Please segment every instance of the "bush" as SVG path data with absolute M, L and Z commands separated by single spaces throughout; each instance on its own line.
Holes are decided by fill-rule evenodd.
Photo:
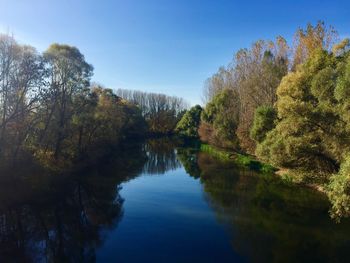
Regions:
M 332 204 L 331 215 L 333 218 L 338 219 L 341 217 L 350 217 L 350 155 L 348 154 L 341 165 L 339 172 L 331 176 L 330 182 L 327 188 L 327 194 Z
M 286 147 L 283 139 L 276 129 L 273 130 L 267 133 L 265 140 L 261 143 L 257 145 L 256 151 L 256 155 L 262 160 L 266 162 L 269 162 L 278 167 L 284 166 L 288 166 L 290 163 L 290 159 L 288 155 L 287 157 L 286 151 Z

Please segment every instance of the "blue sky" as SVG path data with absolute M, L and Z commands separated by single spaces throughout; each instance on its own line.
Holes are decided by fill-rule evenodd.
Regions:
M 350 1 L 324 0 L 265 1 L 191 0 L 113 0 L 106 1 L 74 0 L 0 0 L 0 31 L 4 33 L 13 33 L 19 42 L 33 45 L 40 51 L 45 50 L 52 42 L 64 43 L 77 46 L 85 56 L 87 61 L 95 66 L 93 80 L 111 88 L 126 88 L 157 92 L 184 97 L 193 104 L 201 102 L 202 89 L 205 79 L 215 73 L 219 66 L 227 64 L 239 48 L 248 47 L 257 39 L 271 39 L 280 34 L 290 40 L 298 27 L 321 20 L 336 27 L 341 37 L 350 35 Z

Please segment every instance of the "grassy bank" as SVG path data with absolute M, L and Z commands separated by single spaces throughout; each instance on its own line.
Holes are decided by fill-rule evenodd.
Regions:
M 209 154 L 222 161 L 233 161 L 237 164 L 248 168 L 252 170 L 258 171 L 264 173 L 274 173 L 277 169 L 272 166 L 268 164 L 263 163 L 257 160 L 251 156 L 237 153 L 215 147 L 211 145 L 201 143 L 200 150 Z
M 326 189 L 328 185 L 328 180 L 324 179 L 320 180 L 319 176 L 317 181 L 314 174 L 299 171 L 295 171 L 287 169 L 279 169 L 272 166 L 272 165 L 261 162 L 253 157 L 253 156 L 241 154 L 223 149 L 218 148 L 214 146 L 202 143 L 200 146 L 200 151 L 205 152 L 218 159 L 222 161 L 234 161 L 238 165 L 265 174 L 274 174 L 278 176 L 286 183 L 297 184 L 301 185 L 305 187 L 311 188 L 323 193 L 327 193 Z

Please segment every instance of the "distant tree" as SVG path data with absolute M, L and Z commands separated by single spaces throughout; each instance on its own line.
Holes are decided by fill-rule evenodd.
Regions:
M 147 123 L 149 132 L 155 134 L 169 134 L 174 132 L 176 125 L 183 115 L 188 107 L 188 103 L 184 99 L 172 96 L 168 96 L 163 94 L 151 93 L 121 89 L 117 90 L 117 95 L 133 103 L 139 107 Z
M 198 130 L 200 123 L 202 108 L 200 105 L 195 105 L 197 106 L 194 106 L 186 112 L 178 123 L 175 130 L 179 134 L 187 137 L 198 138 Z

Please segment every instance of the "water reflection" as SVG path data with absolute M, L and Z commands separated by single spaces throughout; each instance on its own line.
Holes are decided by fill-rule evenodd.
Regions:
M 174 170 L 181 167 L 181 162 L 177 159 L 175 147 L 179 142 L 174 139 L 164 138 L 160 138 L 156 139 L 152 139 L 148 140 L 144 147 L 145 151 L 147 155 L 147 161 L 144 166 L 143 173 L 148 174 L 163 174 L 170 170 Z
M 176 157 L 175 141 L 167 139 L 155 139 L 144 143 L 137 143 L 131 146 L 127 145 L 116 151 L 114 155 L 98 161 L 94 160 L 90 165 L 80 165 L 69 171 L 53 171 L 43 167 L 31 159 L 14 166 L 4 163 L 0 163 L 0 262 L 96 262 L 96 249 L 102 245 L 107 234 L 116 228 L 123 215 L 123 199 L 120 195 L 120 184 L 143 174 L 163 174 L 168 171 L 179 168 L 181 164 Z
M 200 176 L 200 180 L 203 185 L 206 199 L 217 215 L 219 221 L 227 226 L 231 234 L 232 248 L 250 262 L 344 262 L 350 245 L 350 221 L 345 221 L 337 225 L 328 215 L 329 204 L 324 196 L 311 190 L 292 185 L 288 185 L 273 176 L 263 175 L 257 175 L 248 170 L 240 169 L 231 163 L 220 162 L 203 153 L 199 153 L 196 157 L 187 158 L 190 154 L 185 150 L 180 157 L 187 172 L 196 177 Z M 194 161 L 191 165 L 188 160 Z
M 177 157 L 181 163 L 187 173 L 191 176 L 195 178 L 199 178 L 201 174 L 201 171 L 198 162 L 198 150 L 193 148 L 178 147 L 177 152 Z
M 98 166 L 89 167 L 67 174 L 56 174 L 32 163 L 20 166 L 26 169 L 2 168 L 0 180 L 1 189 L 0 194 L 0 262 L 95 262 L 95 250 L 104 242 L 104 234 L 116 227 L 123 214 L 122 210 L 123 200 L 119 193 L 119 184 L 123 181 L 133 178 L 141 173 L 145 158 L 140 145 L 140 147 L 127 154 L 119 153 L 117 158 L 106 160 Z
M 201 236 L 191 235 L 191 242 L 199 244 L 204 240 L 211 240 L 213 236 L 220 236 L 222 240 L 212 240 L 216 243 L 229 243 L 215 231 L 217 226 L 223 226 L 231 241 L 228 253 L 233 251 L 249 262 L 344 262 L 347 258 L 347 251 L 350 246 L 350 222 L 344 219 L 340 225 L 333 222 L 328 215 L 329 204 L 324 196 L 310 190 L 283 183 L 272 176 L 258 175 L 251 171 L 237 167 L 232 162 L 221 162 L 192 148 L 184 147 L 176 147 L 177 143 L 173 140 L 157 139 L 145 144 L 128 145 L 115 152 L 114 156 L 97 161 L 89 165 L 81 165 L 68 172 L 51 171 L 31 161 L 25 162 L 15 166 L 0 165 L 0 262 L 96 262 L 96 250 L 104 245 L 107 238 L 111 235 L 118 235 L 117 227 L 122 220 L 125 206 L 120 185 L 143 174 L 162 174 L 182 166 L 194 180 L 185 175 L 182 169 L 171 175 L 178 188 L 173 189 L 166 176 L 160 178 L 170 192 L 156 191 L 148 184 L 149 196 L 139 195 L 143 199 L 134 201 L 140 209 L 159 209 L 159 203 L 169 202 L 196 214 L 205 215 L 207 220 L 199 219 L 188 215 L 179 219 L 167 209 L 154 212 L 158 221 L 134 220 L 136 229 L 146 229 L 153 221 L 153 229 L 177 226 L 180 230 L 188 224 L 191 229 L 176 232 L 175 239 L 162 239 L 162 243 L 167 244 L 168 253 L 174 252 L 170 249 L 174 244 L 174 249 L 188 233 L 201 233 Z M 217 253 L 222 250 L 210 246 L 210 254 L 222 259 Z M 146 252 L 149 258 L 156 257 L 160 252 L 156 250 Z M 141 233 L 131 231 L 135 236 L 128 237 L 133 242 Z M 207 219 L 214 213 L 217 221 Z M 195 253 L 193 247 L 188 248 L 187 253 Z M 204 202 L 201 196 L 200 187 L 203 187 Z M 210 260 L 203 255 L 203 262 Z M 193 258 L 201 258 L 197 253 Z M 129 251 L 134 249 L 128 245 Z

